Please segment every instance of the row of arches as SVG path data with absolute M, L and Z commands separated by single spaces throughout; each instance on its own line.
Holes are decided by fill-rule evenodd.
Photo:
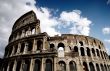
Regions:
M 79 47 L 75 46 L 74 47 L 74 51 L 77 52 L 78 52 L 79 49 L 81 56 L 85 56 L 86 55 L 90 57 L 91 57 L 91 55 L 95 56 L 102 57 L 102 59 L 108 59 L 108 57 L 107 53 L 98 49 L 95 50 L 94 48 L 90 49 L 89 47 L 84 48 L 84 47 L 77 48 Z
M 13 41 L 26 36 L 35 34 L 36 32 L 36 28 L 33 26 L 29 27 L 28 27 L 24 29 L 20 30 L 16 33 L 13 33 L 9 39 L 9 42 Z
M 34 47 L 35 44 L 37 48 L 36 47 L 36 52 L 38 50 L 42 50 L 43 46 L 43 41 L 42 40 L 38 40 L 35 42 L 32 40 L 29 41 L 20 43 L 10 47 L 6 48 L 5 52 L 5 56 L 9 56 L 14 55 L 17 53 L 30 52 L 31 52 Z
M 16 65 L 14 62 L 8 63 L 7 62 L 7 66 L 5 63 L 5 67 L 3 71 L 22 71 L 20 70 L 25 71 L 31 71 L 29 70 L 36 71 L 41 71 L 42 69 L 42 61 L 43 60 L 39 59 L 34 60 L 34 64 L 30 70 L 30 65 L 32 64 L 30 60 L 28 59 L 26 59 L 22 61 L 17 61 Z M 50 59 L 46 59 L 45 63 L 43 63 L 44 67 L 44 71 L 54 71 L 54 62 Z M 58 69 L 56 70 L 61 71 L 67 71 L 66 67 L 67 67 L 66 63 L 63 61 L 59 61 L 58 64 Z M 74 61 L 70 61 L 69 64 L 69 71 L 77 71 L 77 67 L 75 62 Z
M 88 65 L 86 62 L 83 62 L 83 70 L 86 71 L 110 71 L 110 66 L 105 64 L 104 65 L 102 64 L 97 64 L 99 63 L 94 64 L 91 62 L 90 61 Z M 95 68 L 96 66 L 96 70 Z

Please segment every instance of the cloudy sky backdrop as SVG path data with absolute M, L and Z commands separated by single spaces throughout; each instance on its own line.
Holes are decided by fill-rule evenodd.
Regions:
M 90 36 L 97 38 L 103 42 L 104 43 L 107 50 L 110 55 L 110 0 L 106 1 L 108 0 L 0 0 L 0 57 L 3 57 L 4 53 L 5 46 L 8 44 L 8 40 L 10 33 L 11 35 L 12 27 L 13 25 L 16 20 L 22 15 L 27 12 L 31 10 L 35 11 L 36 14 L 38 19 L 40 19 L 41 23 L 41 28 L 42 32 L 46 32 L 51 36 L 53 36 L 59 34 L 59 35 L 63 33 L 63 34 L 65 33 L 78 34 Z

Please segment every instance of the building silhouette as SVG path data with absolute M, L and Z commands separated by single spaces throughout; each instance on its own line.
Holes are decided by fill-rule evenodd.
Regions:
M 12 30 L 12 32 L 9 38 L 9 42 L 5 49 L 5 52 L 3 60 L 2 59 L 1 69 L 0 71 L 110 71 L 110 60 L 103 43 L 99 40 L 95 38 L 87 36 L 82 35 L 70 34 L 62 34 L 61 36 L 55 35 L 54 37 L 50 37 L 46 32 L 42 33 L 41 34 L 40 25 L 40 21 L 41 20 L 37 19 L 36 15 L 33 11 L 29 11 L 29 12 L 20 17 L 14 24 Z

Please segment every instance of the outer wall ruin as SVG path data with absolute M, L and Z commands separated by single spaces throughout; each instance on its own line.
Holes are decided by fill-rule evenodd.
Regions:
M 82 35 L 68 34 L 63 34 L 60 36 L 57 35 L 53 37 L 50 37 L 46 32 L 42 33 L 41 34 L 40 25 L 40 20 L 37 19 L 36 14 L 32 11 L 30 11 L 22 16 L 17 20 L 13 26 L 12 31 L 12 32 L 9 38 L 9 42 L 7 46 L 6 45 L 5 54 L 3 60 L 3 64 L 1 65 L 1 69 L 0 71 L 110 71 L 110 60 L 106 50 L 103 43 L 99 40 L 95 38 L 87 36 Z

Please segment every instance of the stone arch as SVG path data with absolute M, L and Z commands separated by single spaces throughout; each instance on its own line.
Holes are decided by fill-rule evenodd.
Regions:
M 33 47 L 33 42 L 31 40 L 27 42 L 28 44 L 28 49 L 26 50 L 31 51 Z
M 90 56 L 91 56 L 90 50 L 87 46 L 87 55 Z
M 98 56 L 100 57 L 99 51 L 100 50 L 96 49 L 97 55 Z
M 76 63 L 74 61 L 70 61 L 69 63 L 70 71 L 77 71 Z
M 104 71 L 104 66 L 101 64 L 100 63 L 101 69 L 103 71 Z
M 100 71 L 99 65 L 96 63 L 96 67 L 97 71 Z
M 14 62 L 11 62 L 9 66 L 9 71 L 13 71 Z
M 84 48 L 82 47 L 80 47 L 81 56 L 85 56 Z
M 83 47 L 83 42 L 81 41 L 79 41 L 81 47 L 82 45 Z
M 21 61 L 19 61 L 17 62 L 16 71 L 20 71 L 21 65 Z
M 55 46 L 52 42 L 50 45 L 50 50 L 53 51 Z
M 14 50 L 14 54 L 16 54 L 18 47 L 18 45 L 15 45 Z
M 31 34 L 35 34 L 35 27 L 32 27 L 31 30 Z
M 29 71 L 30 67 L 30 60 L 25 60 L 23 66 L 23 71 Z
M 60 61 L 58 62 L 59 66 L 59 71 L 66 71 L 66 63 L 64 61 Z
M 74 51 L 77 52 L 78 52 L 78 47 L 76 46 L 74 46 Z
M 83 70 L 85 71 L 89 71 L 88 68 L 87 63 L 85 62 L 83 62 Z
M 93 56 L 95 56 L 95 52 L 94 48 L 92 48 L 92 52 Z
M 107 66 L 104 64 L 105 71 L 107 71 Z
M 25 43 L 21 43 L 20 53 L 21 52 L 22 53 L 23 52 L 25 47 Z
M 89 63 L 90 71 L 95 71 L 95 70 L 94 66 L 92 62 Z
M 11 50 L 12 47 L 7 48 L 9 49 L 8 54 L 9 57 L 12 53 L 12 48 Z
M 43 42 L 40 40 L 38 40 L 37 43 L 37 50 L 41 50 L 43 47 Z
M 58 43 L 58 48 L 61 47 L 65 48 L 64 47 L 66 46 L 62 43 Z
M 52 71 L 53 69 L 52 65 L 53 67 L 52 62 L 50 59 L 49 59 L 47 59 L 46 62 L 45 71 Z
M 41 71 L 41 62 L 38 58 L 37 60 L 36 58 L 34 66 L 34 71 Z

